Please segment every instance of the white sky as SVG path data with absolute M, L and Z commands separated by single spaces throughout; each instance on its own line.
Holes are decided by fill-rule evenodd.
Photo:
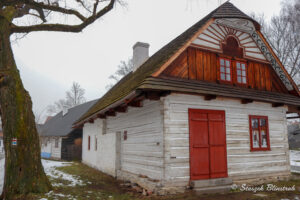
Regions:
M 109 75 L 113 74 L 121 60 L 127 60 L 132 54 L 132 46 L 138 41 L 150 43 L 150 55 L 151 55 L 209 13 L 219 5 L 219 0 L 127 0 L 128 6 L 125 8 L 118 6 L 104 17 L 86 29 L 81 33 L 42 32 L 30 34 L 13 45 L 14 55 L 21 73 L 25 87 L 31 94 L 33 102 L 33 110 L 39 113 L 43 111 L 48 105 L 65 96 L 65 91 L 69 89 L 73 81 L 78 82 L 86 91 L 86 99 L 90 100 L 101 97 L 106 91 L 105 86 L 111 81 L 108 79 Z M 247 14 L 252 12 L 259 13 L 263 13 L 269 20 L 272 15 L 279 13 L 281 0 L 231 0 L 232 3 Z

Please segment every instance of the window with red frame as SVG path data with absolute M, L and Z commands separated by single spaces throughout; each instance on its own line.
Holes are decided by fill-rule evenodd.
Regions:
M 250 125 L 250 133 L 251 151 L 257 151 L 270 150 L 269 134 L 268 125 L 268 117 L 266 116 L 254 116 L 250 115 L 249 117 Z
M 242 84 L 247 84 L 247 78 L 246 63 L 242 62 L 238 62 L 237 60 L 236 65 L 236 69 L 237 83 Z
M 88 136 L 88 150 L 90 150 L 90 136 Z
M 231 76 L 231 60 L 223 58 L 221 58 L 219 59 L 220 65 L 220 79 L 221 81 L 230 82 L 232 81 Z

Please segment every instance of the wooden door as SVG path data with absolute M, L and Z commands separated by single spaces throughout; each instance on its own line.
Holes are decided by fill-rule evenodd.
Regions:
M 227 177 L 227 164 L 226 141 L 225 118 L 225 111 L 207 110 L 193 109 L 189 109 L 189 118 L 190 140 L 190 174 L 191 180 L 205 179 Z

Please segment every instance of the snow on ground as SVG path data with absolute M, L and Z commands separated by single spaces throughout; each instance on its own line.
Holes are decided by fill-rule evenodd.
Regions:
M 300 151 L 292 150 L 290 150 L 290 162 L 292 166 L 300 166 Z
M 82 180 L 81 180 L 77 177 L 63 172 L 56 169 L 56 167 L 68 166 L 72 164 L 72 162 L 66 162 L 47 160 L 42 160 L 42 163 L 44 167 L 45 173 L 52 178 L 57 179 L 61 179 L 65 180 L 70 183 L 67 185 L 61 183 L 57 184 L 51 184 L 54 186 L 68 186 L 85 185 Z

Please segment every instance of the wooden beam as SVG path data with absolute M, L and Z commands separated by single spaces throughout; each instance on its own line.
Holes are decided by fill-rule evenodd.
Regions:
M 284 106 L 284 103 L 272 103 L 272 107 L 280 107 Z
M 105 112 L 106 115 L 109 116 L 116 116 L 116 113 L 114 109 L 110 109 L 110 110 Z
M 142 107 L 143 105 L 142 104 L 142 100 L 137 100 L 139 101 L 132 101 L 128 103 L 128 106 L 135 107 Z
M 204 98 L 204 100 L 208 101 L 211 100 L 216 99 L 217 95 L 205 95 Z
M 87 121 L 90 123 L 94 123 L 94 119 L 92 118 L 91 118 Z
M 244 104 L 252 103 L 254 101 L 251 99 L 243 99 L 242 98 L 241 103 Z
M 106 118 L 106 115 L 104 114 L 97 114 L 97 118 L 104 119 Z
M 145 94 L 146 98 L 150 100 L 160 100 L 160 95 L 159 91 L 147 91 Z
M 129 107 L 126 106 L 119 106 L 115 108 L 116 113 L 117 112 L 121 112 L 122 113 L 127 112 L 127 108 Z

